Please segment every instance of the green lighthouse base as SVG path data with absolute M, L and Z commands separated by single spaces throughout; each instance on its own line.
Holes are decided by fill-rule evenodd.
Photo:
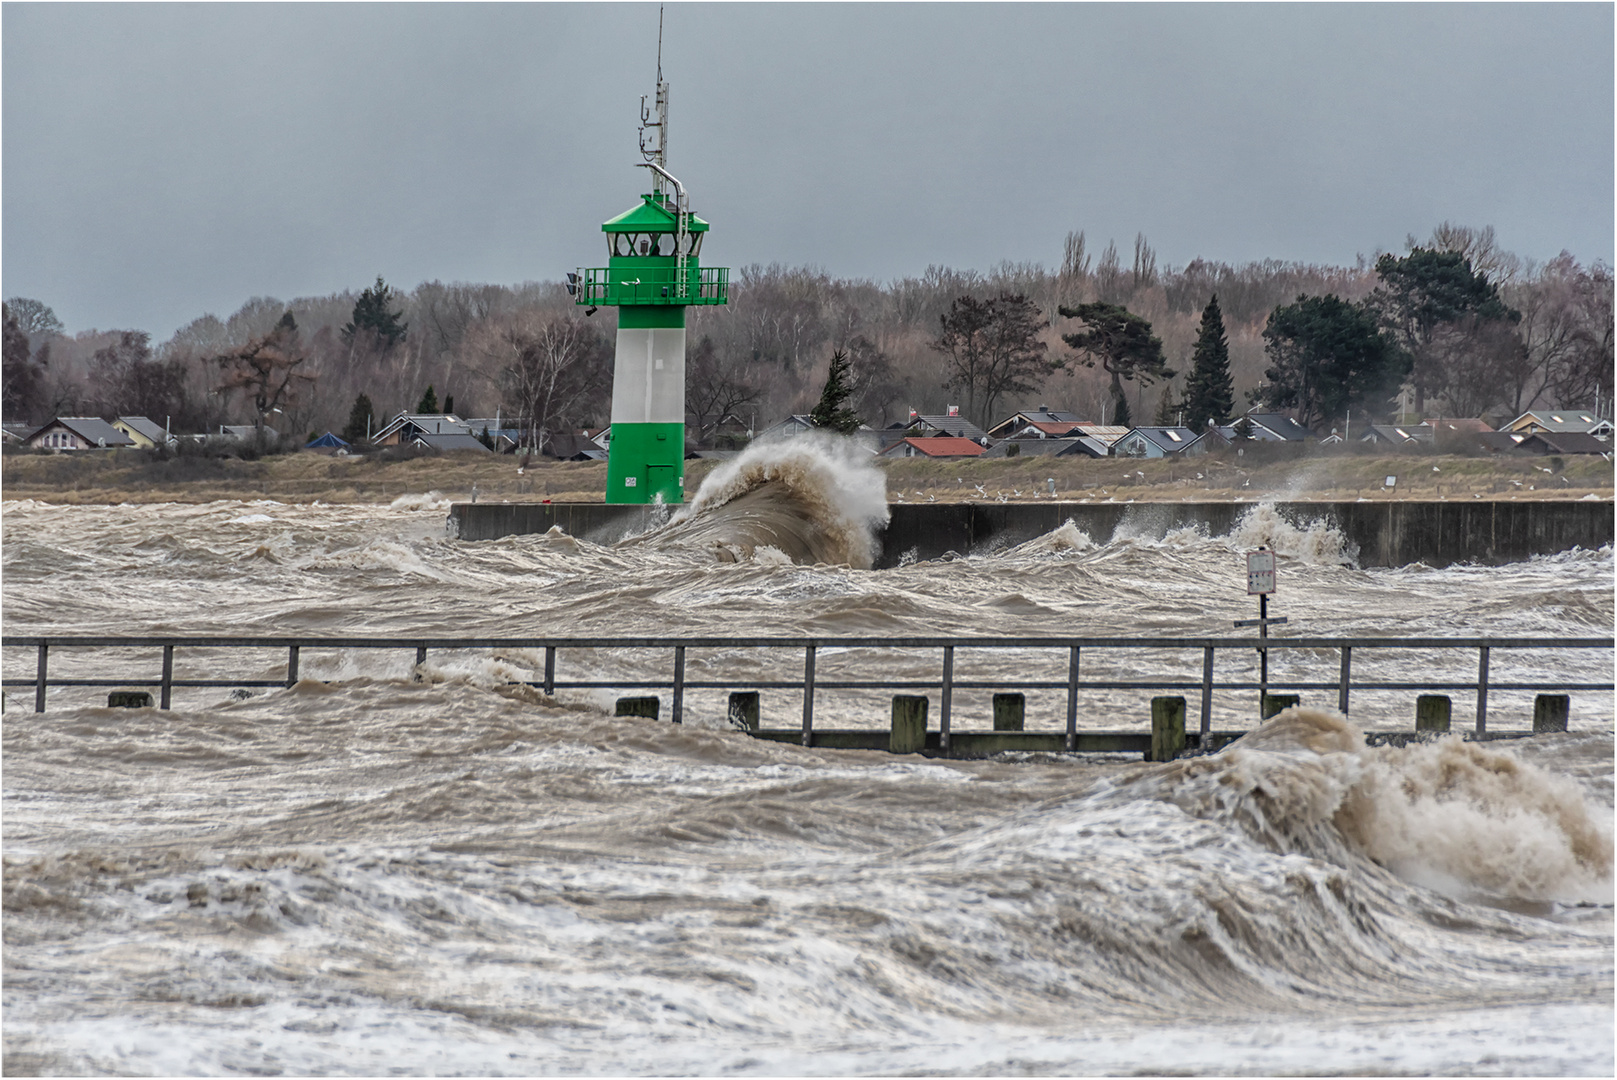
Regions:
M 684 423 L 613 423 L 608 461 L 607 503 L 642 504 L 657 502 L 672 505 L 684 502 Z

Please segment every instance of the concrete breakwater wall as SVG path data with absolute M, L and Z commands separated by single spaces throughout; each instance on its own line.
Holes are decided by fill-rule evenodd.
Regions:
M 1607 501 L 1387 501 L 1355 502 L 1276 502 L 1272 509 L 1295 527 L 1324 522 L 1357 547 L 1360 566 L 1399 566 L 1417 562 L 1438 566 L 1468 562 L 1495 565 L 1582 547 L 1593 550 L 1613 542 L 1613 504 Z M 1107 543 L 1119 535 L 1158 538 L 1175 529 L 1194 527 L 1216 536 L 1228 534 L 1257 504 L 1220 502 L 1144 503 L 948 503 L 891 505 L 892 519 L 882 534 L 877 568 L 893 567 L 908 559 L 931 560 L 952 552 L 961 555 L 994 553 L 1049 533 L 1069 520 L 1097 543 Z M 590 503 L 553 504 L 457 503 L 450 508 L 448 531 L 463 540 L 481 540 L 545 532 L 555 526 L 576 537 L 607 545 L 642 532 L 665 520 L 672 508 Z

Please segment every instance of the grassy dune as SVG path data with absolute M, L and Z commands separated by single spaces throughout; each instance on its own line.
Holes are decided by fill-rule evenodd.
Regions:
M 1260 456 L 1162 460 L 1016 458 L 957 462 L 908 459 L 883 464 L 894 501 L 1022 501 L 1050 497 L 1048 481 L 1054 478 L 1057 498 L 1148 501 L 1286 499 L 1290 500 L 1417 499 L 1518 499 L 1613 498 L 1613 464 L 1598 457 L 1535 458 L 1451 456 L 1418 452 L 1380 455 L 1317 452 L 1291 460 L 1260 460 Z M 454 500 L 468 500 L 475 484 L 480 501 L 602 501 L 606 464 L 534 461 L 524 469 L 514 457 L 465 452 L 425 456 L 374 455 L 342 457 L 297 453 L 246 461 L 229 458 L 173 457 L 163 460 L 147 452 L 119 450 L 68 454 L 8 453 L 0 462 L 0 496 L 65 503 L 180 502 L 265 498 L 286 502 L 386 503 L 401 496 L 436 491 Z M 687 486 L 692 493 L 717 462 L 688 461 Z M 1395 487 L 1386 488 L 1387 476 L 1397 476 Z

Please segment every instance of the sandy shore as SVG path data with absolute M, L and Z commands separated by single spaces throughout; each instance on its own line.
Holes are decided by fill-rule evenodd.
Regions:
M 1183 461 L 1160 460 L 1019 458 L 956 462 L 910 459 L 884 464 L 892 501 L 1026 501 L 1050 497 L 1051 480 L 1059 498 L 1124 496 L 1139 501 L 1426 499 L 1612 499 L 1613 463 L 1598 457 L 1539 458 L 1467 457 L 1420 453 L 1364 455 L 1349 452 L 1277 461 L 1202 458 Z M 249 460 L 185 457 L 156 460 L 151 454 L 124 450 L 70 454 L 8 453 L 0 463 L 0 496 L 64 503 L 181 502 L 266 498 L 285 502 L 386 503 L 402 496 L 434 492 L 458 501 L 471 499 L 474 487 L 479 501 L 599 502 L 603 497 L 607 467 L 601 462 L 520 461 L 510 456 L 468 453 L 405 457 L 381 454 L 335 457 L 298 453 Z M 687 461 L 687 489 L 694 491 L 717 461 Z

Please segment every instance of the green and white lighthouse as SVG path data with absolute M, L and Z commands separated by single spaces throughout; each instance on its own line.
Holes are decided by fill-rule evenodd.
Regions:
M 687 306 L 726 304 L 728 269 L 700 267 L 699 254 L 709 223 L 691 213 L 684 186 L 666 170 L 668 84 L 661 80 L 660 55 L 655 110 L 642 106 L 640 149 L 653 186 L 637 205 L 603 224 L 609 255 L 605 268 L 580 268 L 574 281 L 578 305 L 615 305 L 619 312 L 610 425 L 607 503 L 682 503 L 684 486 L 685 328 Z

